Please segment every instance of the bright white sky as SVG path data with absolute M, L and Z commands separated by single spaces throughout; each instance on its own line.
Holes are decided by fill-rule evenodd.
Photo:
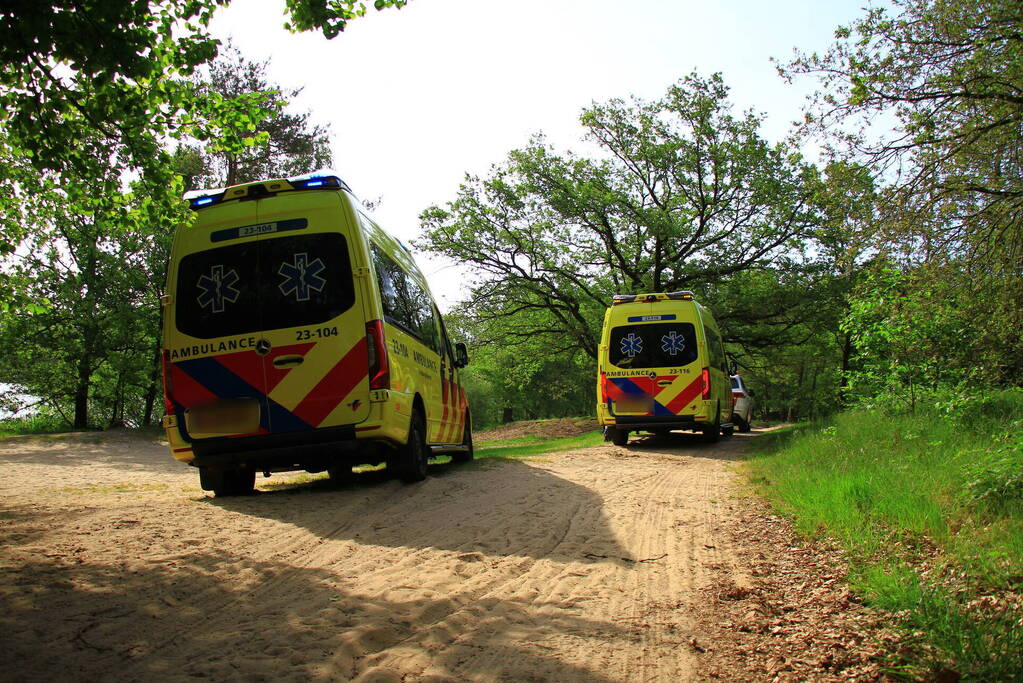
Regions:
M 270 58 L 269 78 L 285 87 L 305 87 L 295 107 L 311 111 L 316 122 L 331 125 L 335 167 L 361 199 L 383 198 L 374 216 L 390 232 L 407 242 L 419 234 L 418 214 L 429 205 L 452 201 L 466 173 L 481 175 L 540 130 L 559 148 L 578 147 L 582 132 L 577 116 L 590 102 L 634 95 L 653 100 L 685 74 L 722 72 L 737 110 L 753 109 L 768 115 L 762 132 L 769 140 L 781 140 L 800 114 L 805 90 L 784 83 L 769 58 L 788 59 L 796 47 L 805 52 L 823 51 L 833 42 L 834 28 L 862 15 L 866 0 L 413 0 L 400 10 L 371 11 L 330 42 L 318 33 L 291 35 L 282 28 L 284 0 L 235 0 L 214 19 L 214 36 L 232 39 L 243 55 L 255 60 Z M 461 298 L 459 268 L 416 254 L 444 311 Z

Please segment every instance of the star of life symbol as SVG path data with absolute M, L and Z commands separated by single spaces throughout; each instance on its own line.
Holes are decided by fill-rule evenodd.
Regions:
M 231 269 L 226 272 L 223 265 L 212 265 L 211 275 L 201 275 L 197 282 L 197 287 L 202 291 L 196 299 L 202 308 L 210 307 L 213 313 L 223 313 L 227 303 L 235 303 L 241 292 L 234 286 L 240 279 L 235 270 Z
M 672 331 L 661 337 L 662 344 L 661 349 L 672 356 L 675 356 L 685 348 L 684 337 L 680 336 L 676 331 Z
M 621 350 L 622 354 L 632 358 L 643 351 L 643 340 L 634 333 L 630 332 L 629 334 L 621 339 Z
M 328 281 L 318 274 L 326 268 L 320 257 L 310 262 L 306 253 L 296 253 L 294 257 L 294 263 L 284 262 L 277 271 L 285 280 L 279 284 L 279 288 L 283 295 L 287 296 L 294 293 L 297 301 L 307 301 L 310 297 L 311 291 L 321 292 Z

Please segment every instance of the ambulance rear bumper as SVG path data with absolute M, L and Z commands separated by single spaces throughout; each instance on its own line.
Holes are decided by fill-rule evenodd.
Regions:
M 685 429 L 693 429 L 702 424 L 692 415 L 679 415 L 675 416 L 663 417 L 639 416 L 634 417 L 626 416 L 617 416 L 613 418 L 615 426 L 621 429 L 626 429 L 631 431 L 640 430 Z
M 195 457 L 190 464 L 199 467 L 215 469 L 249 468 L 257 470 L 278 468 L 301 469 L 317 465 L 341 454 L 350 453 L 369 445 L 357 440 L 354 426 L 346 426 L 236 438 L 197 440 L 191 443 Z

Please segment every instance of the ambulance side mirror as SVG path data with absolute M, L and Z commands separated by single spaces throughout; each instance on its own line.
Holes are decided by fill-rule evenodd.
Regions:
M 454 362 L 456 367 L 463 368 L 469 364 L 469 359 L 466 344 L 459 342 L 454 345 L 455 354 L 455 358 Z

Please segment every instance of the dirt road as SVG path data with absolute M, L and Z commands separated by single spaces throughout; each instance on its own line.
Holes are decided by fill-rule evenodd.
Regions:
M 0 647 L 6 654 L 2 680 L 135 680 L 596 681 L 773 680 L 873 678 L 876 648 L 855 633 L 870 616 L 852 602 L 828 553 L 795 541 L 786 524 L 740 493 L 733 465 L 750 441 L 745 436 L 706 446 L 685 435 L 618 448 L 609 445 L 529 460 L 433 466 L 428 480 L 408 487 L 374 472 L 339 490 L 322 481 L 267 487 L 253 497 L 216 499 L 199 490 L 195 470 L 171 460 L 164 446 L 130 434 L 8 439 L 0 443 Z

